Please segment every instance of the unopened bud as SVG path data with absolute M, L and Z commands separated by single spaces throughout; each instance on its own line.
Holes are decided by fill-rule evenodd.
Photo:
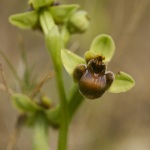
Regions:
M 89 25 L 89 19 L 86 11 L 78 11 L 74 13 L 71 17 L 69 21 L 68 28 L 71 33 L 82 33 L 86 31 L 88 29 Z

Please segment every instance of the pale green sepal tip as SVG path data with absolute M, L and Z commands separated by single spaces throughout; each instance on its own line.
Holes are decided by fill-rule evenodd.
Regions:
M 78 64 L 85 64 L 85 60 L 81 57 L 66 49 L 62 49 L 61 52 L 61 58 L 64 66 L 67 72 L 71 75 L 72 75 L 75 68 L 75 66 L 76 68 Z
M 135 83 L 134 79 L 128 74 L 123 72 L 119 72 L 119 73 L 115 75 L 115 78 L 111 86 L 108 90 L 109 92 L 114 93 L 118 93 L 125 92 L 129 90 L 134 87 Z
M 22 13 L 13 15 L 12 14 L 9 18 L 9 22 L 13 25 L 23 29 L 27 29 L 31 28 L 35 26 L 38 20 L 38 13 L 37 15 L 36 11 L 31 11 L 29 12 Z
M 95 52 L 97 55 L 101 55 L 101 56 L 105 57 L 104 63 L 105 62 L 109 62 L 112 58 L 114 54 L 115 50 L 115 44 L 112 38 L 111 37 L 111 36 L 104 34 L 97 36 L 93 41 L 91 45 L 90 50 L 91 51 Z

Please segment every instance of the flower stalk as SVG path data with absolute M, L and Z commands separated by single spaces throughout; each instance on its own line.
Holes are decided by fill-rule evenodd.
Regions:
M 58 28 L 53 22 L 50 14 L 45 12 L 40 15 L 41 26 L 45 34 L 48 51 L 52 59 L 55 71 L 56 81 L 59 95 L 60 103 L 60 124 L 59 137 L 58 150 L 66 150 L 67 148 L 67 144 L 68 126 L 68 107 L 67 98 L 65 93 L 63 77 L 62 72 L 62 64 L 61 60 L 60 51 L 63 47 L 64 44 L 59 33 Z
M 48 142 L 48 124 L 47 124 L 45 116 L 41 113 L 38 113 L 36 117 L 36 119 L 34 123 L 34 127 L 33 142 L 33 150 L 41 150 L 41 148 L 44 150 L 50 150 Z

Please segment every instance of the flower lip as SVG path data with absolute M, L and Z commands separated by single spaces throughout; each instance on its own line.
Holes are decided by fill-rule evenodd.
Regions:
M 106 68 L 106 66 L 103 62 L 103 61 L 105 58 L 101 56 L 97 56 L 96 58 L 92 59 L 88 62 L 88 69 L 93 73 L 98 74 L 102 74 L 100 75 L 105 74 Z
M 82 95 L 89 99 L 95 99 L 101 97 L 105 92 L 111 85 L 114 79 L 114 74 L 111 72 L 107 72 L 106 69 L 106 65 L 103 61 L 105 58 L 103 56 L 97 55 L 96 56 L 89 58 L 91 57 L 85 57 L 88 58 L 87 66 L 86 64 L 79 64 L 75 69 L 73 73 L 73 77 L 78 83 L 79 90 Z M 89 54 L 88 56 L 90 56 Z

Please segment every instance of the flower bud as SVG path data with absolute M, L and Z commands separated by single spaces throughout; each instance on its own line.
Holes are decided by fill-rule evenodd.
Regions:
M 89 25 L 89 19 L 87 13 L 88 12 L 82 11 L 78 11 L 76 12 L 71 16 L 68 24 L 68 28 L 71 33 L 82 33 L 86 31 L 88 29 Z
M 41 106 L 46 109 L 49 109 L 52 105 L 52 101 L 53 100 L 49 99 L 50 98 L 46 96 L 42 96 L 41 99 L 40 103 L 38 104 Z

